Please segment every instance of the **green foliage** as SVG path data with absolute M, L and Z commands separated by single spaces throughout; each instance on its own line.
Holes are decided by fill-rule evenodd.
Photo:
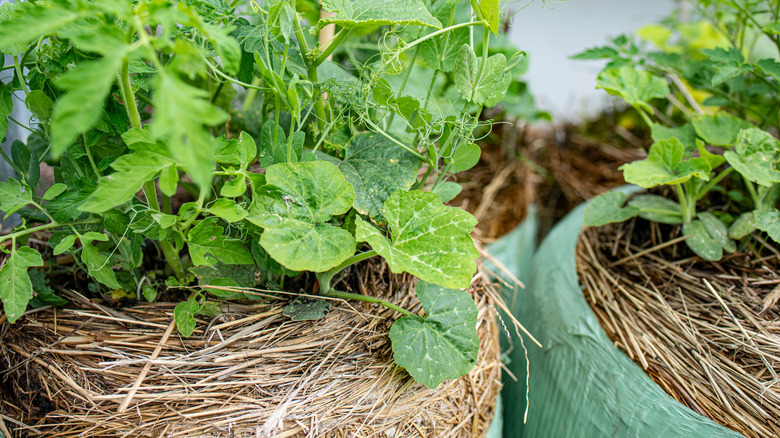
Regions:
M 448 289 L 420 281 L 416 287 L 416 293 L 426 313 L 424 318 L 414 315 L 402 317 L 391 327 L 390 335 L 396 363 L 406 369 L 417 381 L 433 389 L 445 380 L 458 377 L 470 371 L 476 362 L 479 348 L 479 340 L 476 328 L 478 313 L 477 307 L 469 294 L 463 291 Z
M 626 181 L 647 188 L 669 186 L 677 200 L 646 194 L 633 197 L 626 205 L 623 195 L 609 193 L 593 199 L 585 218 L 589 226 L 622 221 L 636 215 L 652 221 L 681 226 L 687 247 L 705 260 L 719 260 L 724 253 L 747 247 L 744 241 L 757 231 L 765 232 L 773 241 L 780 242 L 777 202 L 780 197 L 780 152 L 778 106 L 780 99 L 780 64 L 776 59 L 780 49 L 776 23 L 780 17 L 774 1 L 759 1 L 737 4 L 724 0 L 702 0 L 695 3 L 694 23 L 680 23 L 673 17 L 660 24 L 648 26 L 637 33 L 645 42 L 637 42 L 626 36 L 616 37 L 609 46 L 592 48 L 574 57 L 578 59 L 608 59 L 608 65 L 599 76 L 598 87 L 621 97 L 636 110 L 649 127 L 654 141 L 646 158 L 621 167 Z M 727 194 L 730 201 L 722 205 L 709 201 L 715 193 Z
M 471 277 L 476 269 L 475 260 L 479 255 L 473 244 L 469 235 L 476 224 L 476 218 L 458 208 L 443 206 L 438 195 L 431 193 L 416 191 L 407 192 L 399 190 L 389 197 L 384 207 L 390 233 L 390 238 L 386 237 L 380 230 L 360 218 L 356 222 L 356 240 L 366 242 L 378 253 L 385 258 L 393 272 L 408 272 L 426 281 L 450 288 L 467 288 L 471 282 Z
M 474 305 L 465 292 L 440 288 L 469 288 L 478 253 L 469 234 L 477 221 L 464 211 L 443 205 L 462 190 L 452 177 L 476 164 L 481 154 L 475 137 L 483 107 L 497 105 L 509 91 L 523 86 L 512 77 L 523 72 L 525 58 L 499 34 L 502 10 L 499 0 L 473 2 L 476 20 L 470 21 L 467 3 L 456 0 L 421 1 L 325 0 L 321 8 L 336 14 L 322 19 L 315 1 L 303 6 L 287 0 L 274 0 L 263 4 L 234 2 L 147 0 L 56 0 L 3 4 L 0 16 L 0 49 L 16 61 L 6 69 L 27 72 L 0 86 L 0 136 L 5 135 L 13 105 L 24 103 L 34 115 L 29 142 L 13 142 L 9 162 L 19 176 L 0 183 L 0 210 L 6 215 L 21 211 L 26 221 L 0 239 L 11 252 L 0 271 L 0 297 L 9 320 L 17 320 L 29 304 L 64 304 L 41 278 L 52 268 L 38 269 L 49 255 L 73 255 L 73 278 L 87 278 L 93 293 L 139 290 L 145 300 L 179 299 L 173 314 L 180 334 L 191 336 L 200 321 L 213 318 L 220 309 L 208 296 L 224 299 L 250 298 L 250 293 L 230 288 L 251 287 L 298 292 L 307 279 L 318 278 L 320 294 L 338 296 L 331 279 L 349 266 L 375 254 L 385 258 L 393 272 L 409 272 L 434 285 L 421 285 L 417 290 L 428 314 L 424 320 L 403 319 L 394 331 L 424 332 L 432 354 L 421 363 L 426 385 L 462 375 L 471 368 L 477 349 Z M 24 245 L 32 232 L 51 230 L 50 249 L 44 256 Z M 312 35 L 329 23 L 339 30 L 328 47 L 316 44 Z M 315 301 L 313 312 L 285 311 L 295 319 L 323 316 L 322 300 Z M 54 167 L 54 185 L 39 187 L 42 162 Z M 165 260 L 164 268 L 143 263 L 156 248 Z M 529 93 L 514 105 L 536 117 Z M 471 38 L 472 27 L 482 27 L 482 40 Z M 27 94 L 23 103 L 11 98 L 17 91 Z M 408 344 L 398 361 L 409 360 Z M 390 303 L 379 302 L 403 313 L 408 312 Z M 357 295 L 349 299 L 377 300 Z

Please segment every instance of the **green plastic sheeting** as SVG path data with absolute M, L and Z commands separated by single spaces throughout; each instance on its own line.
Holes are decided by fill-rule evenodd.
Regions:
M 529 409 L 527 421 L 524 425 L 526 362 L 523 349 L 516 344 L 510 355 L 510 368 L 518 379 L 518 383 L 507 382 L 504 392 L 504 438 L 547 438 L 588 437 L 694 438 L 737 437 L 741 436 L 692 411 L 666 394 L 635 364 L 609 340 L 583 297 L 575 269 L 575 248 L 581 228 L 584 205 L 572 212 L 551 231 L 533 256 L 530 275 L 522 276 L 524 267 L 529 264 L 527 247 L 518 247 L 501 240 L 489 249 L 501 262 L 521 274 L 521 280 L 527 280 L 526 289 L 520 291 L 514 311 L 516 317 L 544 346 L 539 348 L 526 339 L 530 364 Z M 517 243 L 517 236 L 513 233 L 504 238 Z

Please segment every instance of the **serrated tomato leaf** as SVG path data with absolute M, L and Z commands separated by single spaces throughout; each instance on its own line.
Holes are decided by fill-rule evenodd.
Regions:
M 470 235 L 477 221 L 473 216 L 459 208 L 444 206 L 441 202 L 439 195 L 430 192 L 398 190 L 385 202 L 385 213 L 390 231 L 390 238 L 386 237 L 380 230 L 360 218 L 356 218 L 356 237 L 358 241 L 368 243 L 380 255 L 385 258 L 392 272 L 408 272 L 425 281 L 452 288 L 467 288 L 477 267 L 475 261 L 479 254 Z
M 4 212 L 6 217 L 23 207 L 32 203 L 32 194 L 30 190 L 23 186 L 16 180 L 10 177 L 8 180 L 0 183 L 0 209 Z
M 28 303 L 33 297 L 33 290 L 31 281 L 28 272 L 28 268 L 43 265 L 43 260 L 38 252 L 34 249 L 29 247 L 23 246 L 12 252 L 0 270 L 0 300 L 2 301 L 5 313 L 9 322 L 12 323 L 22 316 L 26 308 Z
M 170 152 L 177 162 L 183 164 L 193 181 L 202 188 L 210 187 L 215 164 L 216 144 L 203 125 L 212 126 L 227 121 L 227 114 L 208 100 L 210 96 L 206 90 L 195 87 L 186 83 L 174 72 L 163 70 L 155 78 L 155 109 L 150 131 L 156 139 L 167 142 Z
M 478 310 L 471 296 L 466 291 L 449 289 L 421 281 L 416 285 L 416 293 L 426 313 L 424 318 L 415 315 L 402 317 L 394 323 L 389 333 L 396 363 L 405 368 L 414 379 L 432 389 L 437 387 L 443 380 L 458 378 L 472 370 L 476 362 L 479 349 L 479 340 L 476 328 L 478 317 Z
M 96 190 L 79 206 L 79 210 L 94 213 L 100 213 L 127 202 L 138 192 L 145 182 L 154 179 L 159 172 L 175 163 L 173 158 L 159 150 L 150 147 L 140 149 L 133 153 L 121 156 L 110 165 L 115 170 L 111 174 L 101 177 Z

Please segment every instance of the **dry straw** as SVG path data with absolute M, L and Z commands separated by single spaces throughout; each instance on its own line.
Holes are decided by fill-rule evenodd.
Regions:
M 54 437 L 98 436 L 203 437 L 484 437 L 492 419 L 500 385 L 500 351 L 493 292 L 478 279 L 471 291 L 479 307 L 480 356 L 474 370 L 462 378 L 445 382 L 434 391 L 416 383 L 393 362 L 387 332 L 397 313 L 366 303 L 337 301 L 327 318 L 315 321 L 294 322 L 282 315 L 284 302 L 222 303 L 223 315 L 213 320 L 203 319 L 190 339 L 181 338 L 171 327 L 173 303 L 158 303 L 111 310 L 70 293 L 76 307 L 33 313 L 14 325 L 3 324 L 0 328 L 2 398 L 0 402 L 0 422 L 16 436 L 43 434 Z M 411 292 L 412 277 L 388 275 L 385 263 L 361 264 L 354 286 L 357 292 L 377 295 L 418 313 L 422 310 Z
M 578 271 L 588 300 L 609 337 L 636 362 L 668 393 L 695 411 L 749 437 L 780 436 L 780 380 L 780 308 L 777 304 L 780 294 L 780 254 L 762 243 L 764 258 L 745 252 L 727 255 L 718 263 L 707 263 L 695 257 L 682 258 L 683 245 L 664 243 L 662 228 L 653 223 L 644 234 L 634 231 L 640 229 L 637 222 L 630 222 L 585 231 L 577 248 Z

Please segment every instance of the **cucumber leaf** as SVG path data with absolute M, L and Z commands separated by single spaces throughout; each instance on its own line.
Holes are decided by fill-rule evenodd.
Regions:
M 385 215 L 387 219 L 391 238 L 385 237 L 380 230 L 360 218 L 356 218 L 356 237 L 359 242 L 368 242 L 376 252 L 385 258 L 393 273 L 408 272 L 427 282 L 450 288 L 467 288 L 477 267 L 475 261 L 479 255 L 469 234 L 473 229 L 477 221 L 473 216 L 459 208 L 444 206 L 441 202 L 439 195 L 431 192 L 413 191 L 409 192 L 398 190 L 385 202 Z
M 775 242 L 780 242 L 780 211 L 774 210 L 769 211 L 754 211 L 753 214 L 756 226 L 759 230 L 766 232 Z
M 663 98 L 669 94 L 669 89 L 665 80 L 655 76 L 644 70 L 638 70 L 629 66 L 624 66 L 619 68 L 612 68 L 602 71 L 598 76 L 598 83 L 597 88 L 601 88 L 605 90 L 610 94 L 622 97 L 630 105 L 641 108 L 649 112 L 653 112 L 649 104 L 650 99 Z
M 742 239 L 757 229 L 756 219 L 753 212 L 744 212 L 729 226 L 729 237 L 732 239 L 738 240 Z
M 631 199 L 628 204 L 633 207 L 639 209 L 638 216 L 654 222 L 670 224 L 682 224 L 682 209 L 679 203 L 661 196 L 647 194 L 637 196 Z
M 43 265 L 43 260 L 40 254 L 34 249 L 29 247 L 23 246 L 12 252 L 0 270 L 0 300 L 2 301 L 5 313 L 9 322 L 12 323 L 22 316 L 27 307 L 28 302 L 33 298 L 33 290 L 31 281 L 28 272 L 28 268 Z
M 683 183 L 694 177 L 707 181 L 711 170 L 708 160 L 700 157 L 684 159 L 685 147 L 677 138 L 672 137 L 666 140 L 655 142 L 651 147 L 646 159 L 623 165 L 619 168 L 624 171 L 624 177 L 627 182 L 646 188 L 650 188 L 660 185 L 667 185 Z
M 729 236 L 727 227 L 717 218 L 712 214 L 708 212 L 700 212 L 697 216 L 704 226 L 712 239 L 719 244 L 722 248 L 728 252 L 732 252 L 736 251 L 736 244 Z
M 741 130 L 751 128 L 754 126 L 746 121 L 726 113 L 719 113 L 714 115 L 702 115 L 693 120 L 692 123 L 697 135 L 709 144 L 717 146 L 725 146 L 729 147 L 734 145 Z
M 709 261 L 719 261 L 723 254 L 723 249 L 721 245 L 712 238 L 704 224 L 697 219 L 683 225 L 682 231 L 684 235 L 690 236 L 685 241 L 687 245 L 692 251 L 703 259 Z
M 478 317 L 478 310 L 471 296 L 466 291 L 447 289 L 421 281 L 416 285 L 416 293 L 426 313 L 424 318 L 415 315 L 402 317 L 394 323 L 389 333 L 396 363 L 405 368 L 414 379 L 432 389 L 437 387 L 444 380 L 457 378 L 472 370 L 476 362 L 479 349 L 479 340 L 476 328 Z
M 777 165 L 780 160 L 780 142 L 770 134 L 757 128 L 750 128 L 740 131 L 736 141 L 736 147 L 732 150 L 725 151 L 724 155 L 729 164 L 737 170 L 742 176 L 748 180 L 767 187 L 780 182 L 780 173 L 777 169 Z
M 624 207 L 626 196 L 624 193 L 616 191 L 609 191 L 593 198 L 588 204 L 584 212 L 583 221 L 585 225 L 595 227 L 601 226 L 610 223 L 615 223 L 622 222 L 636 216 L 639 212 L 638 208 L 632 206 Z
M 266 169 L 266 185 L 258 189 L 247 220 L 264 229 L 259 243 L 270 256 L 290 270 L 322 272 L 336 266 L 354 254 L 356 247 L 355 238 L 347 231 L 329 223 L 332 217 L 346 213 L 355 201 L 355 191 L 335 165 L 325 161 L 273 164 Z

